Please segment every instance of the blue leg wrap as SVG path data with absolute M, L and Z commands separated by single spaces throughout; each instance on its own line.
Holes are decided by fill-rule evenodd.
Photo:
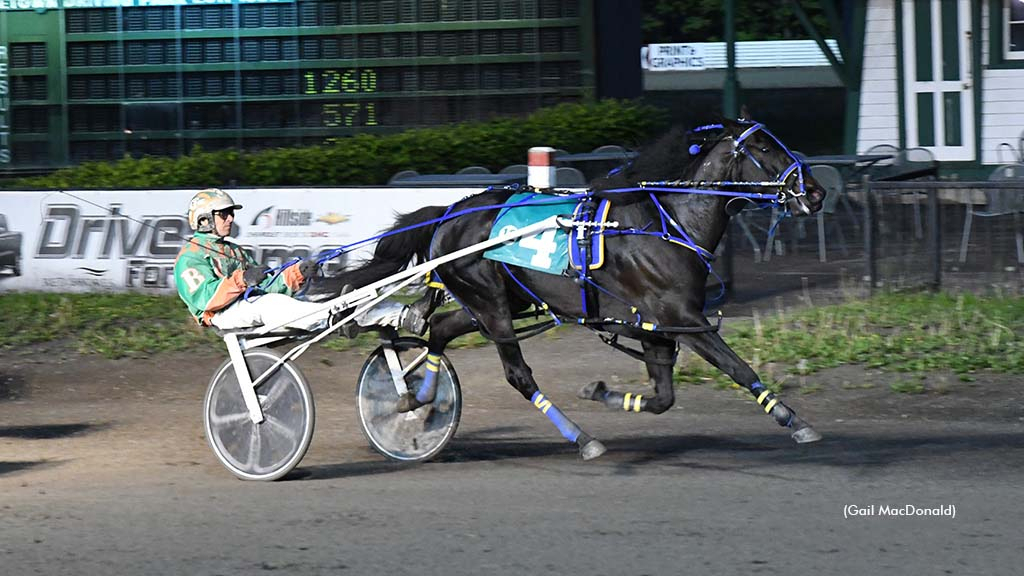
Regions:
M 440 355 L 434 354 L 428 354 L 426 361 L 426 375 L 416 394 L 416 399 L 420 402 L 425 404 L 433 401 L 436 393 L 437 377 L 440 364 Z
M 582 432 L 577 425 L 569 419 L 549 400 L 539 391 L 534 393 L 531 399 L 534 406 L 547 416 L 566 439 L 571 442 L 576 442 Z

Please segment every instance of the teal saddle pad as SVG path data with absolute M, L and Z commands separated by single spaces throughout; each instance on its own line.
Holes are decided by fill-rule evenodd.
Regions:
M 520 238 L 484 252 L 484 258 L 531 269 L 554 274 L 562 274 L 569 262 L 569 245 L 567 232 L 560 228 L 552 228 L 535 235 Z M 489 238 L 491 239 L 545 220 L 572 214 L 577 205 L 577 199 L 561 199 L 557 196 L 534 193 L 518 193 L 511 196 L 506 203 L 510 204 L 523 203 L 523 205 L 504 208 L 499 214 L 492 227 Z

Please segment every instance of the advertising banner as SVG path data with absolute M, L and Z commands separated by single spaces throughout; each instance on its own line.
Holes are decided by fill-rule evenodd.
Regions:
M 0 290 L 85 292 L 130 290 L 157 293 L 174 293 L 173 263 L 180 249 L 192 233 L 186 215 L 188 204 L 197 189 L 185 190 L 0 192 Z M 392 225 L 395 215 L 430 205 L 448 205 L 480 189 L 324 188 L 291 188 L 287 189 L 236 189 L 226 190 L 243 208 L 236 212 L 232 235 L 236 242 L 250 250 L 258 262 L 274 267 L 295 257 L 306 257 L 371 238 Z M 347 259 L 360 259 L 372 253 L 373 243 L 324 265 L 328 273 L 341 269 Z
M 641 68 L 650 71 L 697 71 L 706 69 L 705 56 L 705 47 L 703 43 L 687 44 L 651 44 L 641 48 Z

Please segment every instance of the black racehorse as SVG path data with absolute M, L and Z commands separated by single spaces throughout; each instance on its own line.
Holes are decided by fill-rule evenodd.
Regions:
M 760 382 L 756 373 L 723 340 L 704 314 L 709 257 L 714 253 L 743 194 L 776 193 L 779 202 L 795 213 L 810 214 L 819 209 L 825 194 L 802 163 L 761 124 L 727 120 L 721 125 L 688 132 L 674 131 L 641 152 L 631 165 L 608 177 L 591 182 L 595 198 L 611 198 L 609 221 L 618 222 L 618 231 L 606 238 L 604 264 L 584 278 L 550 274 L 483 259 L 479 253 L 440 266 L 435 272 L 461 309 L 430 315 L 428 371 L 452 339 L 478 329 L 495 341 L 508 382 L 553 422 L 566 439 L 577 444 L 584 460 L 603 454 L 605 447 L 578 427 L 541 393 L 520 350 L 513 324 L 515 316 L 541 301 L 557 316 L 640 341 L 643 353 L 632 351 L 645 362 L 654 395 L 623 393 L 596 381 L 582 388 L 580 395 L 619 410 L 662 413 L 674 404 L 673 369 L 679 344 L 685 344 L 754 395 L 758 404 L 799 442 L 817 441 L 820 436 Z M 359 268 L 321 285 L 319 290 L 339 291 L 341 283 L 362 286 L 396 273 L 415 259 L 435 258 L 487 240 L 498 210 L 471 211 L 476 207 L 503 204 L 514 191 L 498 189 L 471 196 L 450 207 L 428 207 L 398 217 L 392 231 L 413 228 L 381 239 L 371 260 Z M 434 385 L 430 378 L 421 387 L 401 400 L 400 411 L 412 410 L 433 400 Z M 663 182 L 686 181 L 692 192 L 679 192 Z M 423 300 L 435 306 L 438 299 L 429 294 Z M 445 221 L 444 214 L 465 213 Z M 437 223 L 418 227 L 414 225 L 439 219 Z M 640 182 L 662 182 L 658 187 Z

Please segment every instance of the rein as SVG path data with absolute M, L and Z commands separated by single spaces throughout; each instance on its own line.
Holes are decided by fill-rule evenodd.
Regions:
M 698 180 L 642 181 L 635 186 L 602 190 L 602 195 L 646 192 L 659 214 L 660 231 L 649 230 L 653 221 L 640 228 L 616 229 L 612 226 L 605 227 L 582 221 L 572 221 L 571 226 L 584 226 L 589 231 L 599 227 L 598 234 L 652 236 L 693 251 L 712 275 L 719 279 L 722 291 L 716 300 L 724 296 L 724 284 L 710 263 L 716 258 L 711 252 L 694 241 L 659 198 L 658 194 L 692 194 L 744 199 L 752 202 L 785 205 L 786 201 L 806 195 L 804 172 L 806 165 L 761 123 L 750 123 L 749 127 L 738 137 L 727 136 L 718 140 L 715 145 L 726 139 L 733 139 L 733 158 L 748 159 L 762 172 L 770 174 L 764 166 L 749 150 L 747 139 L 761 131 L 775 142 L 792 162 L 772 179 L 764 181 Z M 440 217 L 389 231 L 320 254 L 317 258 L 318 265 L 365 244 L 426 226 L 434 226 L 471 213 L 494 210 L 507 210 L 514 207 L 564 202 L 568 200 L 591 201 L 595 195 L 593 189 L 583 193 L 563 194 L 548 198 L 529 197 L 519 201 L 467 208 L 453 211 L 454 204 Z M 715 332 L 720 329 L 722 321 L 720 314 L 716 325 L 700 326 L 663 326 L 643 321 L 636 307 L 600 286 L 589 277 L 588 267 L 585 262 L 576 279 L 584 295 L 588 289 L 594 289 L 627 305 L 636 317 L 631 321 L 612 318 L 576 318 L 575 322 L 599 331 L 608 326 L 627 327 L 653 333 L 677 334 Z M 515 329 L 516 336 L 509 338 L 496 338 L 486 332 L 482 325 L 477 323 L 480 333 L 486 338 L 499 343 L 518 342 L 560 325 L 564 322 L 504 264 L 505 273 L 535 302 L 536 312 L 517 315 L 515 319 L 531 317 L 542 311 L 551 317 L 548 321 Z M 635 357 L 647 361 L 644 354 L 617 344 L 617 335 L 609 339 L 601 335 L 602 341 Z M 777 189 L 775 193 L 745 192 L 728 188 L 750 188 Z M 723 125 L 708 125 L 693 129 L 692 133 L 723 129 Z M 796 190 L 786 188 L 787 181 L 796 174 Z M 692 155 L 700 154 L 700 146 L 694 145 L 689 148 Z M 501 188 L 514 191 L 520 189 L 519 184 Z M 295 263 L 290 262 L 280 267 L 282 269 Z M 497 187 L 487 187 L 485 193 Z M 789 214 L 786 208 L 782 216 Z

